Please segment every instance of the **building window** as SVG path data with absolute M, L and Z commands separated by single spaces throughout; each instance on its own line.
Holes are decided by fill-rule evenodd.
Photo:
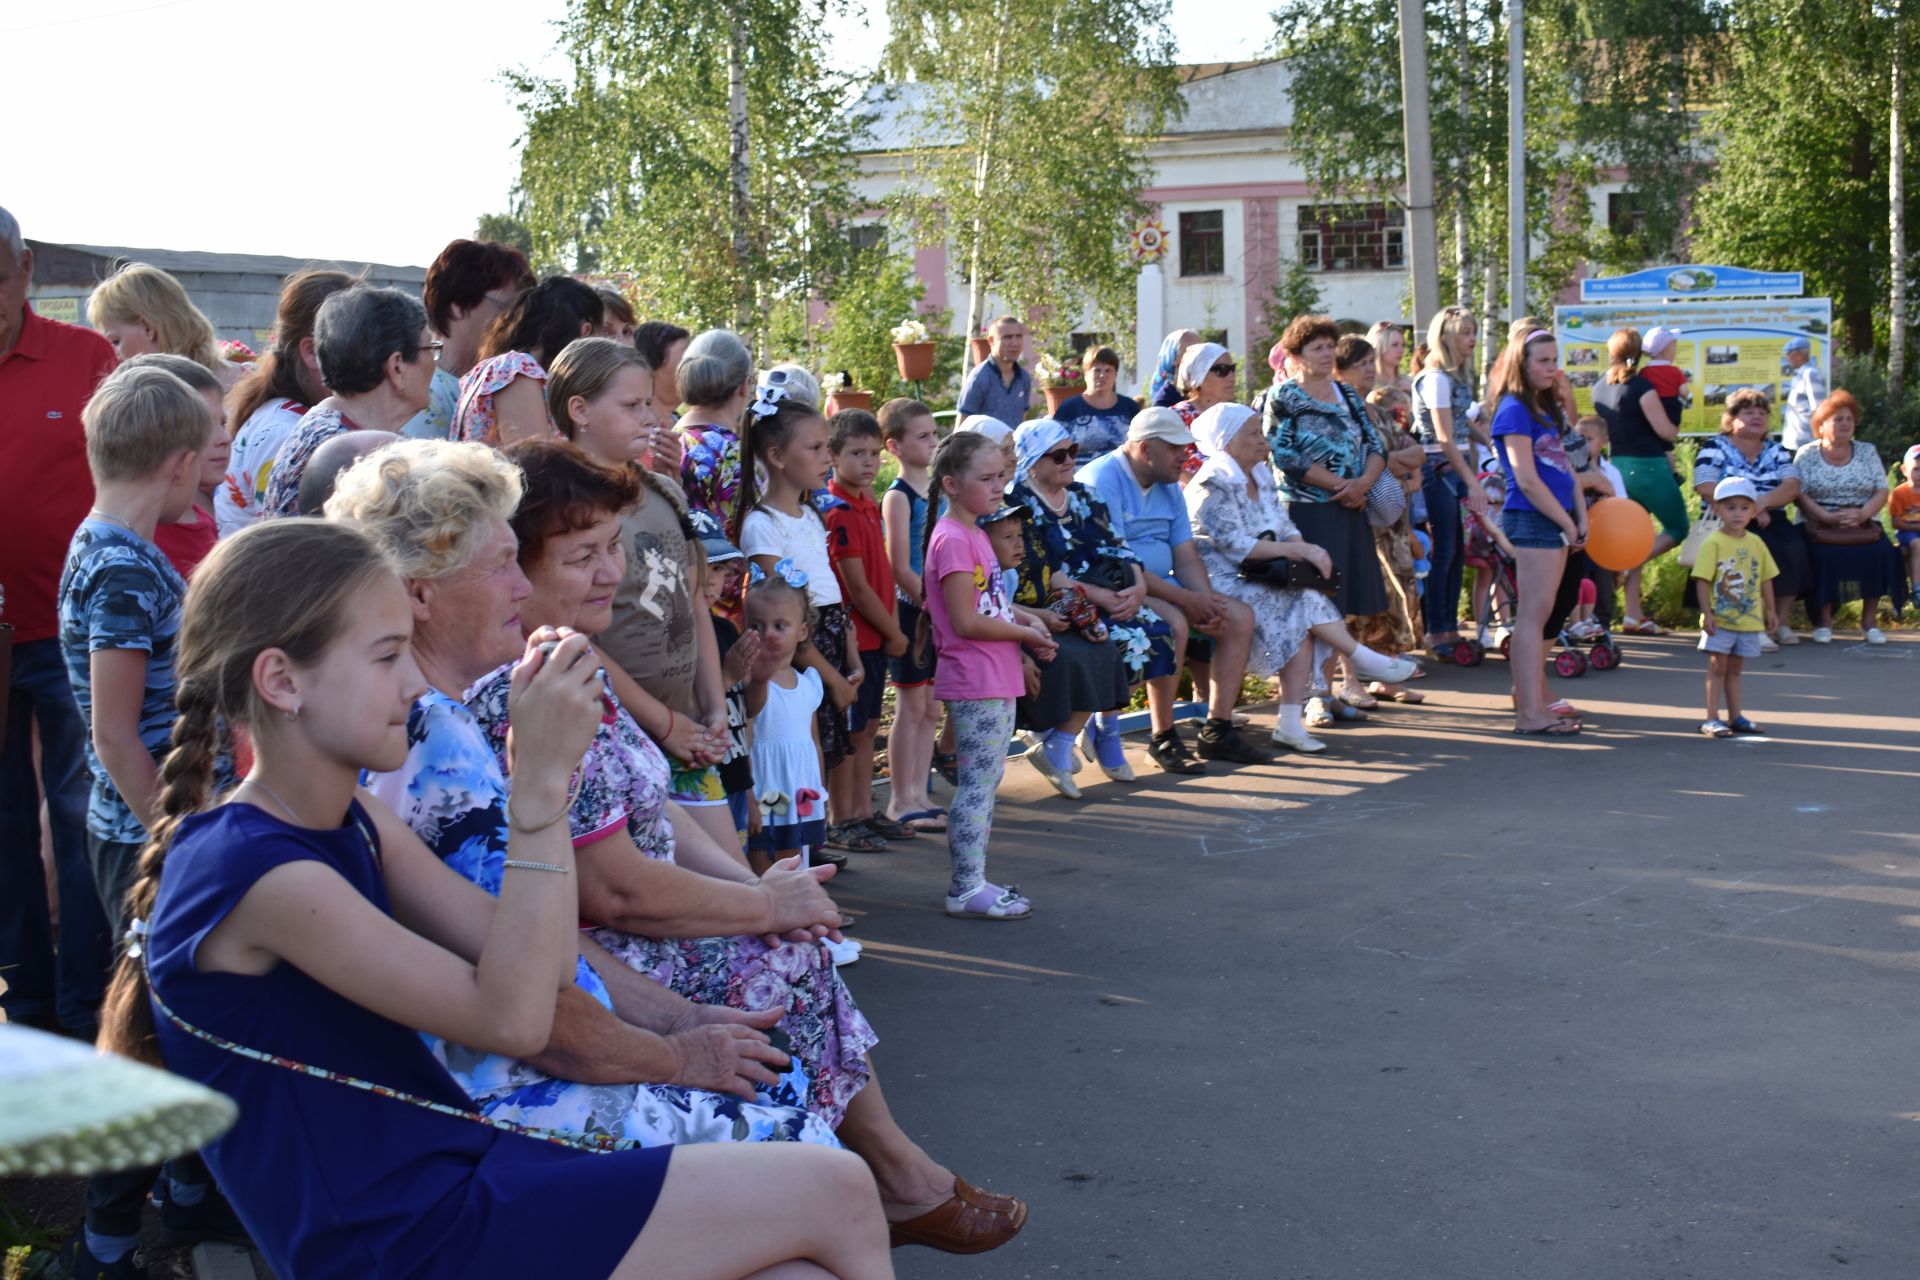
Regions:
M 1179 213 L 1178 229 L 1180 244 L 1180 275 L 1185 276 L 1221 275 L 1225 273 L 1224 215 L 1221 209 Z
M 1365 205 L 1303 206 L 1298 211 L 1298 236 L 1299 258 L 1309 271 L 1356 271 L 1401 269 L 1405 264 L 1405 223 L 1399 211 L 1382 204 Z
M 1631 237 L 1640 235 L 1645 229 L 1646 214 L 1640 196 L 1635 192 L 1621 191 L 1610 193 L 1607 198 L 1607 214 L 1609 230 L 1616 236 Z
M 858 224 L 850 228 L 851 246 L 855 253 L 864 253 L 870 250 L 885 250 L 886 230 L 883 224 Z

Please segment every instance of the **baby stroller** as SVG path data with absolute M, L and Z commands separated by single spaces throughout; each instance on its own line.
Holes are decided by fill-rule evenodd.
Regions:
M 1578 553 L 1569 557 L 1560 592 L 1547 622 L 1546 636 L 1554 638 L 1560 647 L 1551 660 L 1555 673 L 1568 679 L 1583 676 L 1590 667 L 1601 672 L 1619 667 L 1622 657 L 1609 631 L 1602 631 L 1584 642 L 1590 646 L 1585 652 L 1567 633 L 1563 625 L 1578 597 L 1579 584 L 1585 580 L 1585 556 Z M 1503 657 L 1511 657 L 1511 639 L 1517 599 L 1517 564 L 1500 544 L 1489 536 L 1475 554 L 1482 555 L 1493 582 L 1489 604 L 1490 620 L 1506 632 L 1498 647 Z M 1479 666 L 1485 660 L 1486 650 L 1476 639 L 1462 639 L 1453 647 L 1454 662 L 1463 667 Z M 1484 523 L 1485 517 L 1468 512 L 1470 520 Z

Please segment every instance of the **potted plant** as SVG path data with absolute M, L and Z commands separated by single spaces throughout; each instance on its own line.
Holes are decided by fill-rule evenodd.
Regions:
M 1035 385 L 1045 396 L 1049 415 L 1055 414 L 1064 402 L 1079 394 L 1084 388 L 1083 373 L 1079 365 L 1058 360 L 1050 352 L 1042 355 L 1036 363 L 1033 376 Z
M 922 382 L 932 375 L 937 345 L 931 340 L 926 324 L 917 318 L 911 318 L 892 329 L 891 335 L 900 377 L 907 382 Z
M 820 379 L 824 405 L 824 413 L 829 417 L 843 410 L 852 409 L 872 410 L 873 392 L 855 389 L 850 373 L 843 371 L 824 373 Z
M 983 324 L 979 334 L 970 339 L 971 353 L 974 364 L 985 363 L 991 356 L 991 347 L 990 326 Z

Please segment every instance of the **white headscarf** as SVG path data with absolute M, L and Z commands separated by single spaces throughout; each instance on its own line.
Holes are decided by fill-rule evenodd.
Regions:
M 1230 353 L 1224 346 L 1213 343 L 1196 343 L 1187 350 L 1180 360 L 1176 382 L 1184 398 L 1190 397 L 1192 392 L 1200 387 L 1217 358 Z
M 1001 420 L 985 415 L 971 415 L 957 425 L 955 431 L 981 434 L 997 444 L 1006 442 L 1014 435 L 1013 428 Z
M 1071 441 L 1071 435 L 1063 425 L 1049 417 L 1023 423 L 1013 434 L 1016 454 L 1016 481 L 1026 479 L 1035 461 L 1045 454 Z
M 1247 422 L 1256 416 L 1251 408 L 1237 403 L 1222 403 L 1211 407 L 1201 413 L 1189 427 L 1204 462 L 1189 483 L 1198 484 L 1215 477 L 1232 484 L 1245 485 L 1250 477 L 1244 467 L 1227 453 L 1227 446 L 1242 430 Z

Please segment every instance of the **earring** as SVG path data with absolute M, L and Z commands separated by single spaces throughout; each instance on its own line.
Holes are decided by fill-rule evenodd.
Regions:
M 301 708 L 297 705 L 293 708 L 283 713 L 286 721 L 290 723 L 298 720 Z

